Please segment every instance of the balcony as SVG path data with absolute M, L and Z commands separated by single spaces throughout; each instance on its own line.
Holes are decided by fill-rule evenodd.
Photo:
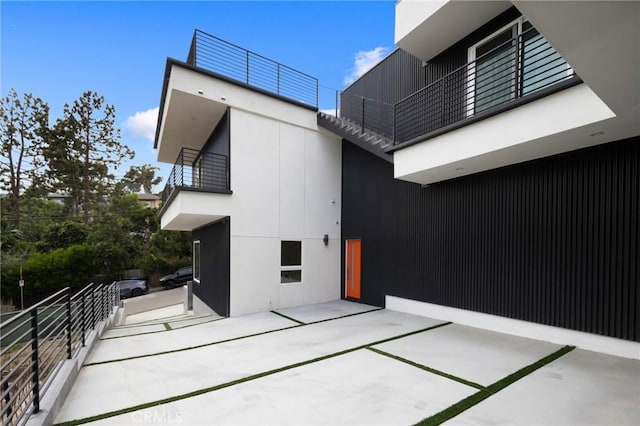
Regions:
M 391 152 L 501 113 L 579 84 L 581 80 L 569 65 L 535 28 L 530 27 L 520 35 L 503 40 L 468 63 L 394 104 L 390 104 L 346 92 L 340 94 L 338 114 L 343 118 L 363 129 L 371 130 L 391 140 L 393 144 L 385 150 Z
M 502 112 L 567 88 L 581 82 L 570 66 L 544 38 L 532 27 L 521 34 L 505 41 L 484 53 L 477 58 L 395 104 L 394 109 L 394 145 L 404 145 L 427 138 Z
M 530 21 L 553 49 L 541 56 L 533 46 L 532 31 L 524 34 L 516 41 L 520 49 L 516 54 L 487 53 L 430 86 L 394 105 L 394 146 L 388 150 L 394 152 L 394 174 L 396 178 L 422 184 L 429 184 L 491 169 L 635 136 L 639 133 L 640 92 L 628 89 L 637 87 L 640 59 L 638 46 L 640 7 L 632 2 L 515 2 L 493 1 L 465 2 L 440 0 L 433 2 L 399 1 L 396 6 L 396 44 L 426 62 L 514 4 L 523 16 L 523 26 Z M 538 70 L 543 81 L 531 80 L 531 56 L 540 56 Z M 560 63 L 553 62 L 554 57 L 562 58 L 568 64 L 565 72 Z M 510 78 L 503 74 L 509 62 Z M 511 56 L 501 63 L 500 55 Z M 490 68 L 485 82 L 483 75 Z
M 230 187 L 229 157 L 225 155 L 203 152 L 187 148 L 183 148 L 180 152 L 172 170 L 166 181 L 165 187 L 161 194 L 163 203 L 160 213 L 163 229 L 184 230 L 190 230 L 224 217 L 229 213 L 217 213 L 214 202 L 208 194 L 221 194 L 228 195 L 232 194 Z

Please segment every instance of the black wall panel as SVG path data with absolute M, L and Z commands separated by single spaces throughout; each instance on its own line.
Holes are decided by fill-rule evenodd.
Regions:
M 218 313 L 223 316 L 229 316 L 230 304 L 230 218 L 226 218 L 193 231 L 192 232 L 193 241 L 200 240 L 201 260 L 201 284 L 193 283 L 193 293 Z
M 638 309 L 640 304 L 639 267 L 640 139 L 634 138 L 439 183 L 425 187 L 393 179 L 393 166 L 347 142 L 343 142 L 343 238 L 362 238 L 362 302 L 384 306 L 384 294 L 636 341 L 640 340 Z

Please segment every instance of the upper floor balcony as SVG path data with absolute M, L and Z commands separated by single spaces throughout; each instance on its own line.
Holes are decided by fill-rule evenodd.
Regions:
M 363 129 L 369 129 L 388 138 L 392 144 L 386 150 L 392 152 L 502 113 L 579 84 L 581 80 L 567 62 L 529 22 L 519 21 L 470 49 L 468 62 L 394 104 L 390 104 L 345 92 L 340 95 L 340 116 L 354 122 Z
M 394 173 L 396 178 L 423 184 L 428 184 L 478 172 L 638 135 L 640 131 L 640 91 L 635 90 L 640 69 L 640 52 L 638 48 L 640 7 L 634 2 L 562 2 L 494 1 L 463 2 L 448 0 L 425 2 L 402 0 L 396 4 L 396 44 L 425 62 L 436 61 L 439 54 L 455 45 L 468 48 L 468 63 L 394 105 L 393 132 Z M 519 18 L 482 41 L 464 45 L 459 43 L 484 27 L 486 23 L 511 14 L 515 5 Z
M 510 27 L 469 51 L 471 60 L 466 64 L 396 103 L 393 110 L 393 137 L 395 148 L 409 144 L 497 114 L 575 85 L 581 82 L 571 67 L 528 21 L 522 24 L 524 31 L 515 35 L 515 29 Z
M 208 198 L 203 202 L 205 194 L 214 194 L 231 195 L 230 179 L 229 156 L 183 148 L 180 152 L 172 170 L 167 179 L 162 195 L 163 206 L 160 213 L 163 229 L 186 230 L 191 230 L 226 216 L 225 211 L 214 208 L 215 202 Z

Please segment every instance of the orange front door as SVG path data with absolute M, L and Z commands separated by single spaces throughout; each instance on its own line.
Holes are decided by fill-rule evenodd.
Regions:
M 346 298 L 360 299 L 361 269 L 361 240 L 346 240 Z

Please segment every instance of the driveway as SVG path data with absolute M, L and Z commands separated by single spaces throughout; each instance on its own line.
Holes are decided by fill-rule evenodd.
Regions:
M 345 301 L 335 302 L 229 318 L 204 317 L 186 318 L 138 326 L 135 332 L 121 332 L 131 327 L 110 330 L 90 354 L 58 416 L 55 423 L 138 424 L 182 424 L 193 425 L 228 424 L 355 425 L 458 424 L 581 425 L 640 425 L 640 362 L 458 325 L 435 319 L 401 313 Z
M 170 290 L 158 289 L 152 289 L 146 294 L 141 296 L 125 299 L 123 299 L 124 315 L 128 316 L 176 305 L 183 303 L 184 297 L 184 290 L 181 286 Z

